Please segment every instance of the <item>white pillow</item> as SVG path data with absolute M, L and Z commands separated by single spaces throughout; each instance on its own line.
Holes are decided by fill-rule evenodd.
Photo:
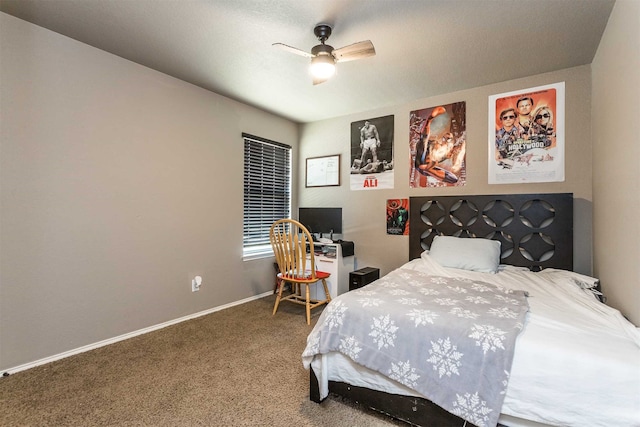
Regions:
M 429 253 L 441 266 L 490 273 L 496 273 L 500 262 L 500 254 L 501 242 L 494 240 L 479 238 L 460 238 L 448 236 L 435 236 L 431 245 Z

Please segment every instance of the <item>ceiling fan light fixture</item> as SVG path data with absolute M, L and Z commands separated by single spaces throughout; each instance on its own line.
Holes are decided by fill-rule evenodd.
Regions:
M 335 61 L 333 57 L 328 55 L 319 55 L 311 59 L 310 72 L 313 77 L 319 79 L 327 79 L 331 77 L 335 74 Z
M 375 54 L 375 48 L 370 40 L 362 41 L 336 49 L 325 43 L 331 34 L 332 29 L 329 25 L 323 24 L 319 24 L 314 28 L 314 32 L 320 43 L 312 48 L 310 53 L 281 43 L 274 43 L 273 45 L 300 56 L 311 58 L 309 73 L 313 78 L 313 84 L 316 85 L 324 82 L 331 78 L 336 72 L 336 63 L 351 61 L 376 55 Z

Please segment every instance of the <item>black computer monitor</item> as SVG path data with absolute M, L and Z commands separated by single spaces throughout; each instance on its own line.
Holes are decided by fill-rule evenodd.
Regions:
M 337 234 L 342 234 L 342 208 L 314 207 L 300 207 L 299 212 L 298 221 L 302 223 L 312 234 L 326 235 Z

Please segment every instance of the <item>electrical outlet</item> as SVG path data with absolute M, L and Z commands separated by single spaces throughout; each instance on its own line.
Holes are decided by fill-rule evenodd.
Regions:
M 192 292 L 196 292 L 200 290 L 200 287 L 202 283 L 202 277 L 200 276 L 196 276 L 192 281 Z

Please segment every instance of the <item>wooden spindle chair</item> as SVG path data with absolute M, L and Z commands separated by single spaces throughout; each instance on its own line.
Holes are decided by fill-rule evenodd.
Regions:
M 330 302 L 331 298 L 326 281 L 330 277 L 329 273 L 315 270 L 315 259 L 311 235 L 304 225 L 293 219 L 282 219 L 273 223 L 270 230 L 270 240 L 279 270 L 278 277 L 281 280 L 273 311 L 274 316 L 281 301 L 288 301 L 306 306 L 306 323 L 310 325 L 311 313 L 312 309 Z M 321 300 L 310 298 L 310 286 L 320 281 L 322 282 L 326 298 Z M 283 296 L 284 282 L 291 283 L 291 294 Z

